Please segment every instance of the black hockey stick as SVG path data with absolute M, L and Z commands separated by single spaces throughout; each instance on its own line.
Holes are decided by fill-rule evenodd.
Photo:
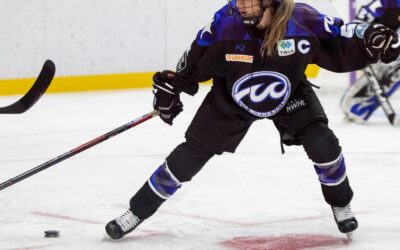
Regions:
M 106 140 L 125 131 L 158 115 L 158 111 L 153 111 L 119 127 L 90 141 L 69 151 L 50 160 L 15 177 L 10 179 L 7 181 L 0 184 L 0 191 L 23 180 L 50 167 L 81 152 Z
M 367 76 L 372 85 L 372 88 L 380 103 L 390 123 L 394 126 L 399 126 L 400 124 L 399 120 L 397 118 L 395 111 L 392 106 L 387 96 L 386 96 L 382 87 L 378 81 L 377 75 L 375 73 L 371 65 L 368 65 L 365 69 L 366 76 Z
M 51 60 L 47 60 L 44 64 L 42 69 L 38 77 L 28 92 L 20 99 L 14 103 L 8 106 L 0 107 L 0 114 L 18 114 L 22 113 L 26 111 L 30 108 L 37 102 L 47 89 L 55 75 L 55 64 Z

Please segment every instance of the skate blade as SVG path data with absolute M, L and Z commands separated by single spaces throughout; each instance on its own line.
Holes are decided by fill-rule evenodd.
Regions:
M 353 241 L 353 232 L 348 232 L 350 233 L 346 233 L 346 235 L 349 241 Z
M 400 119 L 398 116 L 394 121 L 393 125 L 396 127 L 400 127 Z
M 109 242 L 116 241 L 111 238 L 111 236 L 110 238 L 108 234 L 105 234 L 102 239 L 101 241 Z

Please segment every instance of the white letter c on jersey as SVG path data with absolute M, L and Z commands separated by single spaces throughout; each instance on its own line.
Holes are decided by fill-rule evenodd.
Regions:
M 303 54 L 307 54 L 310 50 L 311 49 L 311 45 L 309 41 L 305 40 L 301 40 L 300 42 L 299 40 L 297 47 L 298 45 L 298 50 Z

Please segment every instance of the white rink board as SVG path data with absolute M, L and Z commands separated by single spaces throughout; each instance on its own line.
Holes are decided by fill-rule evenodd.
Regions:
M 154 71 L 166 68 L 174 69 L 179 58 L 195 38 L 197 32 L 211 21 L 213 13 L 226 4 L 227 0 L 117 0 L 113 1 L 105 0 L 40 0 L 36 1 L 28 0 L 1 0 L 0 5 L 2 12 L 0 19 L 0 33 L 3 37 L 0 41 L 0 79 L 8 78 L 31 77 L 35 76 L 37 68 L 48 58 L 52 59 L 57 65 L 57 76 L 82 75 Z M 327 0 L 302 0 L 302 2 L 310 2 L 316 8 L 328 13 L 334 10 Z M 348 11 L 338 9 L 339 13 Z M 338 6 L 348 6 L 344 4 Z

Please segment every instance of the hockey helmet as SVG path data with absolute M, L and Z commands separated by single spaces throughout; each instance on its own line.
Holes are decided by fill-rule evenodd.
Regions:
M 283 0 L 253 0 L 251 4 L 247 5 L 243 2 L 247 0 L 228 0 L 228 4 L 231 9 L 232 14 L 242 19 L 245 24 L 252 25 L 257 24 L 261 19 L 265 10 L 273 5 L 276 9 L 277 8 L 282 4 Z M 249 14 L 243 15 L 241 15 L 238 5 L 241 1 L 244 6 L 245 10 L 249 12 Z

